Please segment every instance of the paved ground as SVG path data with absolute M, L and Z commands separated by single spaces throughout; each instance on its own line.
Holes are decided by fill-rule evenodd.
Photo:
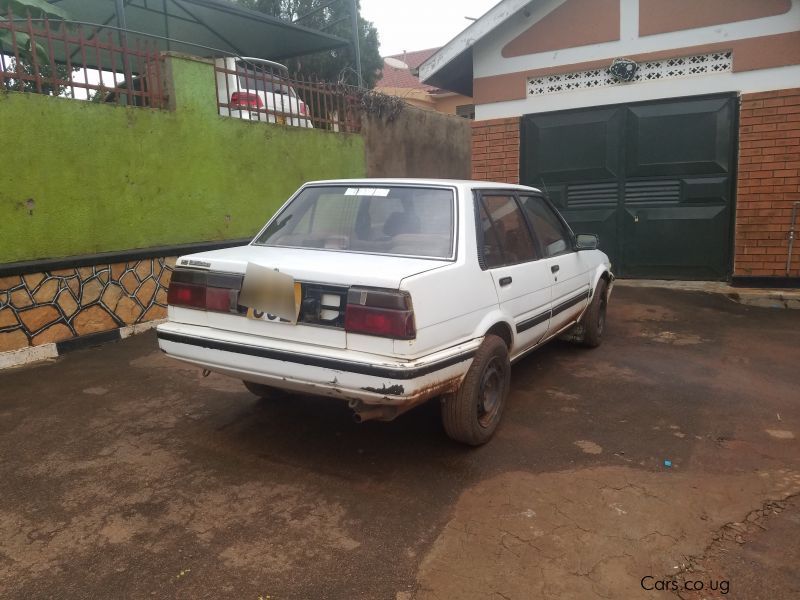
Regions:
M 312 397 L 272 403 L 255 399 L 237 382 L 180 367 L 157 352 L 152 333 L 66 356 L 53 363 L 0 372 L 0 598 L 374 599 L 569 598 L 794 598 L 800 591 L 800 501 L 800 312 L 741 306 L 721 296 L 661 289 L 619 288 L 613 293 L 606 344 L 591 352 L 556 342 L 515 366 L 510 407 L 494 441 L 477 451 L 454 445 L 443 436 L 435 404 L 426 405 L 391 423 L 354 424 L 345 406 Z M 706 588 L 703 593 L 686 591 L 685 583 Z

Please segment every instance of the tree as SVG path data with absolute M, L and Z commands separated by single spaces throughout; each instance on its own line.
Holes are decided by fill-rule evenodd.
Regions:
M 47 94 L 60 95 L 65 92 L 64 86 L 53 86 L 50 82 L 54 74 L 47 51 L 40 43 L 34 43 L 25 32 L 15 31 L 17 50 L 19 54 L 19 62 L 14 58 L 6 58 L 5 53 L 12 53 L 14 37 L 10 30 L 0 30 L 0 69 L 8 73 L 20 71 L 29 76 L 39 76 L 41 80 L 41 92 Z M 26 18 L 29 14 L 33 19 L 50 18 L 67 19 L 68 15 L 64 10 L 43 0 L 0 0 L 0 21 L 7 21 L 9 8 L 16 18 Z M 6 78 L 5 88 L 31 92 L 38 92 L 36 82 L 27 80 L 19 81 L 13 78 Z M 68 80 L 71 74 L 64 64 L 55 64 L 55 76 L 61 80 Z M 38 68 L 34 68 L 33 56 L 34 52 L 38 59 Z
M 311 29 L 319 30 L 348 40 L 352 39 L 351 26 L 351 0 L 338 0 L 326 7 L 306 17 L 310 13 L 328 0 L 237 0 L 242 6 L 290 21 L 303 17 L 298 24 Z M 306 76 L 312 75 L 327 81 L 357 84 L 354 51 L 351 44 L 345 47 L 313 54 L 289 60 L 287 65 L 291 71 L 299 72 Z M 361 56 L 363 85 L 368 89 L 372 89 L 380 76 L 383 63 L 379 53 L 378 32 L 372 23 L 359 17 L 359 45 Z

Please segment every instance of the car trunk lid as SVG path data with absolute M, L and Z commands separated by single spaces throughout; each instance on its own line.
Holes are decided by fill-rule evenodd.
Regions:
M 447 261 L 338 251 L 271 247 L 251 245 L 201 253 L 181 257 L 176 264 L 177 269 L 191 269 L 198 272 L 230 274 L 244 276 L 248 262 L 275 269 L 292 277 L 301 284 L 302 299 L 313 298 L 321 307 L 318 316 L 311 320 L 304 318 L 304 312 L 297 324 L 283 322 L 278 318 L 247 311 L 241 306 L 228 312 L 216 312 L 174 307 L 170 316 L 171 320 L 192 324 L 209 326 L 218 329 L 331 347 L 346 348 L 346 336 L 343 325 L 348 290 L 350 286 L 372 287 L 397 290 L 403 278 L 445 266 Z

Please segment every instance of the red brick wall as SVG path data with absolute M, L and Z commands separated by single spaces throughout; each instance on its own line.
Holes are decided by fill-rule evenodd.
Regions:
M 788 249 L 787 233 L 790 226 L 792 204 L 800 200 L 800 88 L 742 95 L 740 119 L 740 134 L 736 220 L 734 276 L 784 276 Z M 800 275 L 800 239 L 794 246 L 791 277 Z
M 519 183 L 520 118 L 505 118 L 481 121 L 473 121 L 472 126 L 472 178 L 476 180 L 495 181 L 509 183 Z

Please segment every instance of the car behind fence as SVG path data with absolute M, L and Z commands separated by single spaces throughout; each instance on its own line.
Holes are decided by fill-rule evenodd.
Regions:
M 155 109 L 167 109 L 167 88 L 162 67 L 163 57 L 157 39 L 141 42 L 138 34 L 135 44 L 128 44 L 125 31 L 114 27 L 43 18 L 17 17 L 10 9 L 0 20 L 0 90 L 34 93 L 81 100 Z M 361 90 L 352 86 L 331 83 L 300 75 L 291 76 L 283 65 L 259 58 L 218 57 L 214 60 L 219 116 L 283 125 L 322 129 L 338 132 L 359 132 L 361 125 Z

